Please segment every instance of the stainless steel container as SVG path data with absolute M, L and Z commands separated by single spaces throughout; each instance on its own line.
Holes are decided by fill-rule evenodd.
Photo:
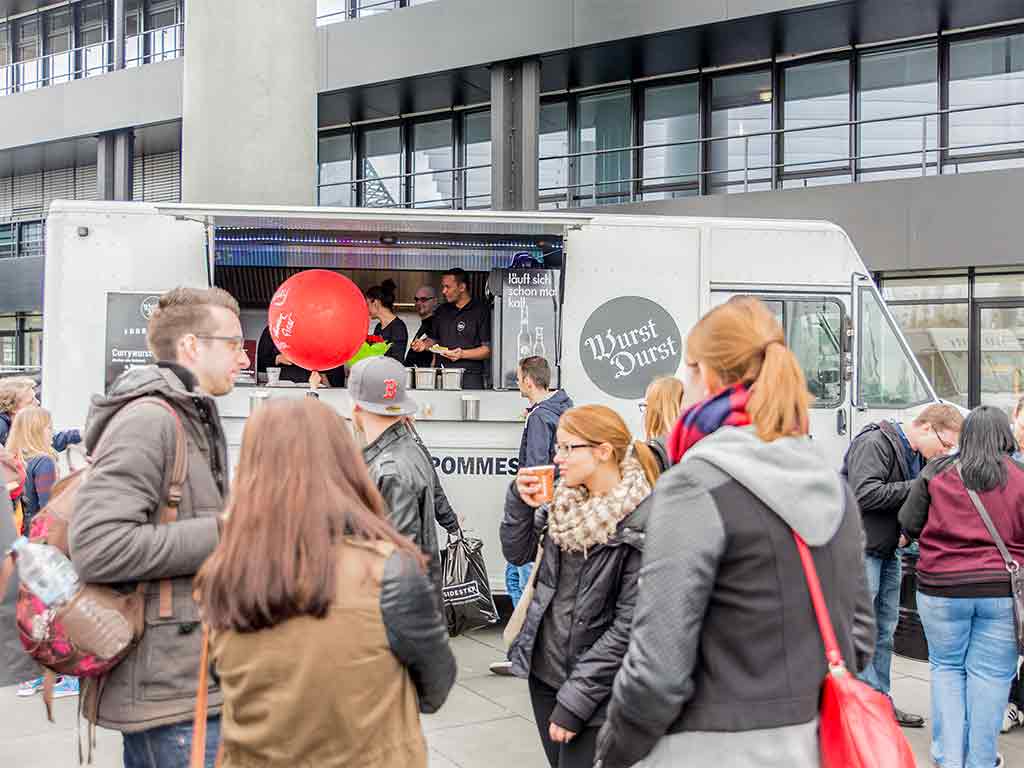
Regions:
M 465 421 L 477 421 L 480 417 L 480 399 L 472 396 L 462 396 L 462 419 Z
M 424 368 L 418 367 L 415 370 L 415 389 L 420 390 L 432 390 L 437 389 L 437 381 L 438 369 L 433 367 L 428 367 Z
M 452 391 L 462 390 L 462 380 L 465 369 L 459 368 L 441 368 L 442 384 L 442 389 Z
M 407 367 L 406 386 L 407 390 L 415 388 L 415 367 Z

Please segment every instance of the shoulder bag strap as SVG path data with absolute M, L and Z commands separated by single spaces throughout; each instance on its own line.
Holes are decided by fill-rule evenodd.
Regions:
M 968 488 L 962 474 L 961 464 L 958 460 L 955 466 L 966 491 L 1000 553 L 1009 572 L 1013 573 L 1020 569 L 1019 563 L 1013 559 L 1006 546 L 1004 541 L 998 532 L 978 493 Z
M 209 628 L 203 623 L 202 634 L 202 641 L 196 700 L 194 714 L 190 761 L 190 768 L 204 768 L 207 735 L 209 658 L 209 647 L 210 643 Z M 216 765 L 220 766 L 221 758 L 220 749 L 218 752 Z
M 845 672 L 846 669 L 827 608 L 814 562 L 808 546 L 797 532 L 793 529 L 792 534 L 797 547 L 820 632 L 824 643 L 826 659 L 832 674 Z

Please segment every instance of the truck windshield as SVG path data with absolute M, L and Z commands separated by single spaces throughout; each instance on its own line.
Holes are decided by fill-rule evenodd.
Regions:
M 908 408 L 925 403 L 933 399 L 930 388 L 920 375 L 898 333 L 885 311 L 876 292 L 869 287 L 862 287 L 859 292 L 860 310 L 860 326 L 858 333 L 859 370 L 858 377 L 858 405 L 878 408 Z

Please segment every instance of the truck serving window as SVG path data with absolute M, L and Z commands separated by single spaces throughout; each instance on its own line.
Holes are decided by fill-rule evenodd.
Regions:
M 916 406 L 930 401 L 932 396 L 927 385 L 921 378 L 898 334 L 885 312 L 875 291 L 863 286 L 859 291 L 860 311 L 860 327 L 858 331 L 859 370 L 858 375 L 858 406 L 878 408 L 903 408 Z

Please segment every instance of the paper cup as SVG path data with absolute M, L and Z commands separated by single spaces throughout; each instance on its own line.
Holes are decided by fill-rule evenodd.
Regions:
M 267 384 L 270 386 L 274 386 L 278 384 L 280 380 L 281 368 L 277 367 L 269 367 L 266 369 L 267 377 Z
M 554 489 L 555 465 L 543 465 L 538 466 L 526 467 L 521 470 L 525 473 L 532 475 L 540 479 L 543 485 L 540 495 L 541 502 L 549 502 L 553 501 Z

